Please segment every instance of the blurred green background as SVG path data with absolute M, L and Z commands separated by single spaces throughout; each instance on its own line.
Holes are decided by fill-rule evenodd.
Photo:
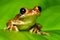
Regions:
M 0 40 L 60 40 L 60 0 L 0 0 L 0 36 Z M 36 22 L 42 24 L 43 26 L 42 30 L 50 33 L 50 37 L 46 36 L 47 35 L 42 35 L 32 34 L 27 31 L 23 31 L 23 33 L 21 30 L 21 32 L 7 31 L 1 30 L 2 28 L 6 27 L 6 22 L 11 19 L 13 19 L 15 15 L 19 13 L 19 9 L 22 7 L 25 7 L 31 9 L 35 6 L 38 5 L 42 7 L 42 9 L 41 16 L 39 16 Z

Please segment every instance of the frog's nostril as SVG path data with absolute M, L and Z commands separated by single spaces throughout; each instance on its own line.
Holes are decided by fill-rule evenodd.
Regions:
M 40 6 L 38 6 L 38 9 L 41 13 L 42 10 Z
M 27 11 L 26 10 L 25 8 L 21 8 L 20 11 L 21 14 L 23 14 Z

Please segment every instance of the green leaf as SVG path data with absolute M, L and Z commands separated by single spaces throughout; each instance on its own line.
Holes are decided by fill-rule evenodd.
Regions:
M 60 0 L 0 0 L 0 36 L 0 40 L 60 40 Z M 27 31 L 19 31 L 21 32 L 9 31 L 1 30 L 2 29 L 7 26 L 6 25 L 6 24 L 8 20 L 13 19 L 15 15 L 19 13 L 19 9 L 22 7 L 30 8 L 31 10 L 34 6 L 38 5 L 42 7 L 42 9 L 41 16 L 39 16 L 36 22 L 42 24 L 43 26 L 42 30 L 47 32 L 50 33 L 50 37 L 49 37 L 45 35 L 39 35 L 31 33 Z

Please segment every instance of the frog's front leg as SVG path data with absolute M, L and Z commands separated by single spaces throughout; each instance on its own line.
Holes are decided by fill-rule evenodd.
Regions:
M 40 29 L 43 27 L 39 24 L 35 24 L 29 31 L 32 33 L 36 33 L 40 35 L 43 34 L 44 35 L 48 35 L 49 37 L 49 33 L 45 32 L 44 32 Z
M 12 30 L 19 31 L 16 25 L 21 25 L 22 23 L 23 22 L 19 21 L 10 20 L 9 22 L 8 20 L 7 26 L 9 26 L 3 29 L 6 30 Z

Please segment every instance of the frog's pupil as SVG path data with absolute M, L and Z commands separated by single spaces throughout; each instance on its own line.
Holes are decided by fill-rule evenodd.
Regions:
M 21 14 L 23 14 L 27 11 L 26 10 L 25 8 L 21 8 L 20 11 Z
M 38 9 L 41 13 L 41 9 L 42 10 L 40 6 L 38 6 Z

